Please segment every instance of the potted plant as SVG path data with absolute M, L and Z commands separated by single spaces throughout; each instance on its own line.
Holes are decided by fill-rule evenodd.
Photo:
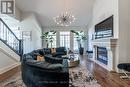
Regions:
M 80 55 L 83 55 L 84 49 L 83 44 L 86 39 L 87 41 L 87 37 L 83 34 L 83 31 L 77 32 L 79 31 L 71 30 L 71 32 L 75 34 L 77 39 L 78 46 Z
M 53 31 L 49 31 L 42 34 L 41 38 L 45 41 L 46 41 L 47 47 L 47 49 L 50 43 L 52 48 L 52 44 L 54 40 L 53 35 L 56 34 L 56 31 L 52 30 Z

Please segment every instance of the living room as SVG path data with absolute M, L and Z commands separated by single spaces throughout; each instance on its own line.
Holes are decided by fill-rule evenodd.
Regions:
M 130 16 L 129 18 L 130 10 L 129 8 L 130 4 L 130 0 L 82 0 L 78 1 L 70 0 L 58 0 L 54 1 L 50 0 L 38 0 L 40 1 L 32 0 L 0 0 L 1 4 L 0 25 L 0 82 L 1 87 L 64 87 L 130 87 L 129 82 L 130 77 L 129 76 L 130 68 L 129 70 L 130 62 L 129 46 L 130 40 L 129 41 Z

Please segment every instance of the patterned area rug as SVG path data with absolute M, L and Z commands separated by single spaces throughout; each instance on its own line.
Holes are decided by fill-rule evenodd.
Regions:
M 95 80 L 92 74 L 85 68 L 87 67 L 81 66 L 78 67 L 70 68 L 69 71 L 69 87 L 100 87 L 102 86 L 98 83 L 97 82 L 96 78 Z
M 21 73 L 20 72 L 16 74 L 10 78 L 2 82 L 0 82 L 0 87 L 26 87 L 23 82 L 21 77 Z
M 69 83 L 69 87 L 101 87 L 101 85 L 97 83 L 96 79 L 94 79 L 94 78 L 90 72 L 86 69 L 87 68 L 82 66 L 79 67 L 69 68 L 69 77 L 70 75 L 69 79 L 70 77 L 69 81 L 70 85 Z M 9 79 L 5 81 L 0 83 L 0 87 L 26 87 L 23 82 L 21 78 L 21 74 L 19 73 L 18 73 Z

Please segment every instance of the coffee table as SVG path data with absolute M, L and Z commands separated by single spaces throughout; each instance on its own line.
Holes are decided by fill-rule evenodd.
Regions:
M 74 67 L 79 65 L 80 60 L 79 59 L 79 55 L 75 54 L 69 54 L 68 57 L 68 66 L 70 67 Z

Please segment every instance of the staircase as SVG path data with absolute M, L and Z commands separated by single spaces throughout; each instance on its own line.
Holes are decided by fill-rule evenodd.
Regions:
M 6 24 L 0 17 L 0 40 L 5 44 L 12 50 L 17 54 L 20 56 L 22 56 L 23 52 L 23 45 L 22 40 L 18 39 L 17 37 Z
M 17 38 L 17 37 L 7 25 L 0 17 L 0 77 L 5 73 L 19 66 L 20 64 L 20 60 L 23 54 L 23 41 Z

